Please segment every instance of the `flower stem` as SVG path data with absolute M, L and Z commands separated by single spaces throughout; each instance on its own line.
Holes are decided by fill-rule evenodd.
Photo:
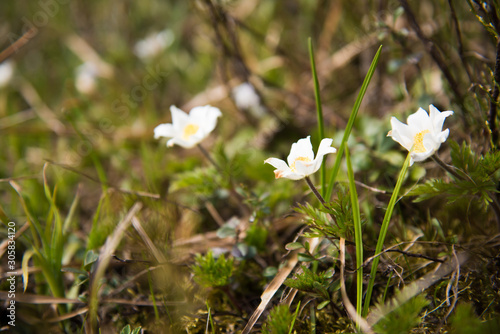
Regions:
M 230 174 L 229 176 L 229 186 L 228 188 L 231 194 L 238 202 L 242 214 L 247 215 L 249 214 L 249 211 L 247 207 L 244 202 L 244 198 L 236 191 L 233 180 L 232 180 Z M 215 161 L 211 156 L 207 150 L 200 144 L 197 144 L 197 146 L 210 163 L 214 166 L 219 173 L 224 174 L 224 173 L 221 167 Z
M 213 166 L 220 172 L 222 172 L 222 170 L 220 166 L 215 162 L 209 153 L 201 144 L 197 144 L 197 146 L 200 150 L 202 153 Z
M 401 170 L 393 192 L 384 217 L 380 231 L 375 251 L 375 256 L 373 260 L 371 269 L 369 282 L 367 287 L 365 301 L 363 307 L 362 316 L 366 317 L 370 303 L 372 293 L 376 274 L 381 252 L 383 248 L 384 241 L 386 236 L 392 214 L 399 195 L 399 192 L 406 174 L 408 170 L 411 157 L 411 150 L 408 154 L 406 159 Z
M 442 161 L 438 156 L 434 154 L 434 155 L 431 156 L 431 159 L 435 162 L 444 170 L 452 175 L 456 178 L 460 180 L 464 180 L 465 178 L 457 173 L 453 168 Z
M 322 204 L 322 205 L 326 207 L 326 203 L 324 199 L 318 191 L 316 187 L 313 184 L 311 180 L 307 175 L 305 178 L 306 182 L 310 188 L 311 190 L 318 199 Z
M 326 209 L 328 209 L 326 202 L 312 182 L 310 178 L 307 175 L 305 178 L 306 182 L 311 190 L 315 195 L 317 198 Z M 338 225 L 334 216 L 330 212 L 330 217 L 331 217 L 333 221 L 337 226 L 338 228 Z

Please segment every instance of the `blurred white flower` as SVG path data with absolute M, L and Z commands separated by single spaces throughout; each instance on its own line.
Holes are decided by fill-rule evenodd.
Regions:
M 274 171 L 276 179 L 283 177 L 294 180 L 299 180 L 316 172 L 320 167 L 322 163 L 324 155 L 337 152 L 335 148 L 331 146 L 333 139 L 327 138 L 323 139 L 320 144 L 315 158 L 309 135 L 307 138 L 300 139 L 292 145 L 290 153 L 287 158 L 288 164 L 283 160 L 275 158 L 270 158 L 264 161 L 277 169 Z
M 14 70 L 14 65 L 12 61 L 8 60 L 4 61 L 4 62 L 0 63 L 0 88 L 1 88 L 7 85 L 10 81 L 13 76 Z
M 134 54 L 143 60 L 148 60 L 155 57 L 172 44 L 174 40 L 174 35 L 172 31 L 168 29 L 162 31 L 157 33 L 153 33 L 149 35 L 145 38 L 137 42 L 134 47 Z
M 162 137 L 172 138 L 167 141 L 167 146 L 171 147 L 176 144 L 185 148 L 190 148 L 195 146 L 208 136 L 213 130 L 217 123 L 217 118 L 222 115 L 221 111 L 217 108 L 209 105 L 196 107 L 191 110 L 189 114 L 187 114 L 183 111 L 172 105 L 170 109 L 172 116 L 172 123 L 158 125 L 154 130 L 154 135 L 155 139 Z
M 245 82 L 233 88 L 232 93 L 236 104 L 238 108 L 243 109 L 248 109 L 254 107 L 260 107 L 260 99 L 255 90 L 253 86 L 249 82 Z
M 91 94 L 95 91 L 97 84 L 96 78 L 98 75 L 98 68 L 94 63 L 90 62 L 86 62 L 81 65 L 77 67 L 75 71 L 76 75 L 75 84 L 77 90 L 83 94 Z
M 446 111 L 440 112 L 435 106 L 429 105 L 430 115 L 424 109 L 420 108 L 413 114 L 408 117 L 406 125 L 393 117 L 391 119 L 392 130 L 387 134 L 394 140 L 399 143 L 411 153 L 410 166 L 416 161 L 423 161 L 435 153 L 439 148 L 441 143 L 445 142 L 449 134 L 449 129 L 442 131 L 445 118 L 453 114 L 453 111 Z

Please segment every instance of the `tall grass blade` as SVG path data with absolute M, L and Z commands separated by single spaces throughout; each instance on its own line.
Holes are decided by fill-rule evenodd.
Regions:
M 314 52 L 313 47 L 312 40 L 310 37 L 308 40 L 308 44 L 310 60 L 311 68 L 314 84 L 314 89 L 317 113 L 318 131 L 319 138 L 318 143 L 324 138 L 324 124 L 321 101 L 319 84 L 314 57 Z M 325 165 L 321 163 L 320 174 L 321 194 L 324 198 L 326 190 L 326 172 Z
M 327 202 L 329 202 L 331 198 L 332 193 L 334 184 L 339 170 L 345 144 L 349 137 L 355 120 L 364 96 L 366 92 L 368 86 L 372 78 L 379 59 L 382 48 L 382 46 L 380 46 L 376 54 L 366 75 L 357 98 L 354 105 L 350 116 L 340 145 L 337 154 L 334 166 L 332 170 L 327 189 L 326 193 L 324 197 Z
M 345 152 L 349 183 L 351 202 L 355 235 L 356 259 L 357 276 L 356 285 L 357 289 L 356 306 L 356 311 L 358 315 L 361 315 L 362 308 L 363 286 L 363 248 L 362 237 L 361 220 L 358 196 L 355 184 L 353 168 L 352 167 L 349 150 L 346 142 L 345 144 Z

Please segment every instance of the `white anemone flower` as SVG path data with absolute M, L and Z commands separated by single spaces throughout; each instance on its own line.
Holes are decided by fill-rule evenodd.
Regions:
M 97 76 L 99 75 L 99 71 L 97 65 L 91 62 L 86 62 L 76 68 L 75 73 L 76 73 L 75 86 L 80 93 L 85 94 L 92 94 L 96 90 L 97 86 Z
M 209 105 L 196 107 L 191 110 L 189 114 L 172 105 L 170 109 L 172 116 L 172 123 L 158 125 L 154 130 L 154 135 L 155 139 L 162 137 L 172 138 L 167 141 L 167 146 L 170 147 L 176 144 L 185 148 L 191 148 L 198 144 L 210 134 L 216 126 L 218 117 L 222 115 L 221 111 L 217 108 Z
M 306 138 L 301 139 L 292 145 L 290 153 L 287 158 L 288 165 L 284 160 L 274 158 L 270 158 L 264 161 L 277 169 L 274 171 L 276 179 L 281 178 L 286 178 L 294 180 L 302 179 L 318 171 L 322 163 L 324 155 L 337 152 L 335 148 L 331 146 L 333 139 L 327 138 L 323 139 L 320 144 L 315 158 L 310 138 L 310 135 Z
M 12 78 L 14 73 L 14 64 L 11 60 L 7 60 L 1 63 L 0 64 L 0 88 L 7 86 Z
M 236 105 L 240 109 L 245 110 L 249 110 L 255 117 L 260 117 L 264 114 L 264 110 L 261 105 L 259 96 L 255 90 L 254 86 L 251 83 L 245 82 L 233 88 L 232 95 Z
M 258 107 L 260 104 L 260 99 L 255 90 L 252 84 L 248 83 L 249 82 L 245 82 L 235 87 L 234 86 L 232 93 L 236 104 L 238 108 L 243 109 L 248 109 L 254 107 Z
M 387 134 L 394 140 L 399 143 L 411 153 L 410 166 L 416 161 L 422 161 L 433 155 L 439 148 L 441 143 L 445 142 L 449 134 L 449 129 L 442 130 L 445 119 L 449 116 L 453 114 L 453 111 L 445 111 L 441 112 L 431 104 L 429 107 L 430 113 L 428 114 L 424 109 L 420 108 L 413 114 L 408 117 L 406 125 L 394 117 L 391 118 L 391 122 L 392 130 Z

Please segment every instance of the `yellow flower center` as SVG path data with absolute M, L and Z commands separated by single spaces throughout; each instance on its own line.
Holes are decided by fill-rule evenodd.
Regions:
M 423 139 L 425 134 L 431 132 L 428 130 L 423 130 L 415 135 L 414 138 L 413 143 L 414 141 L 413 147 L 413 151 L 416 153 L 422 153 L 426 152 L 426 150 L 423 144 Z
M 187 124 L 189 125 L 185 126 L 183 133 L 183 139 L 185 140 L 189 140 L 189 138 L 193 135 L 199 130 L 199 126 L 195 124 Z
M 296 158 L 290 167 L 290 169 L 294 172 L 296 172 L 296 170 L 295 166 L 297 161 L 308 162 L 309 162 L 312 160 L 306 157 L 299 157 L 297 158 Z

